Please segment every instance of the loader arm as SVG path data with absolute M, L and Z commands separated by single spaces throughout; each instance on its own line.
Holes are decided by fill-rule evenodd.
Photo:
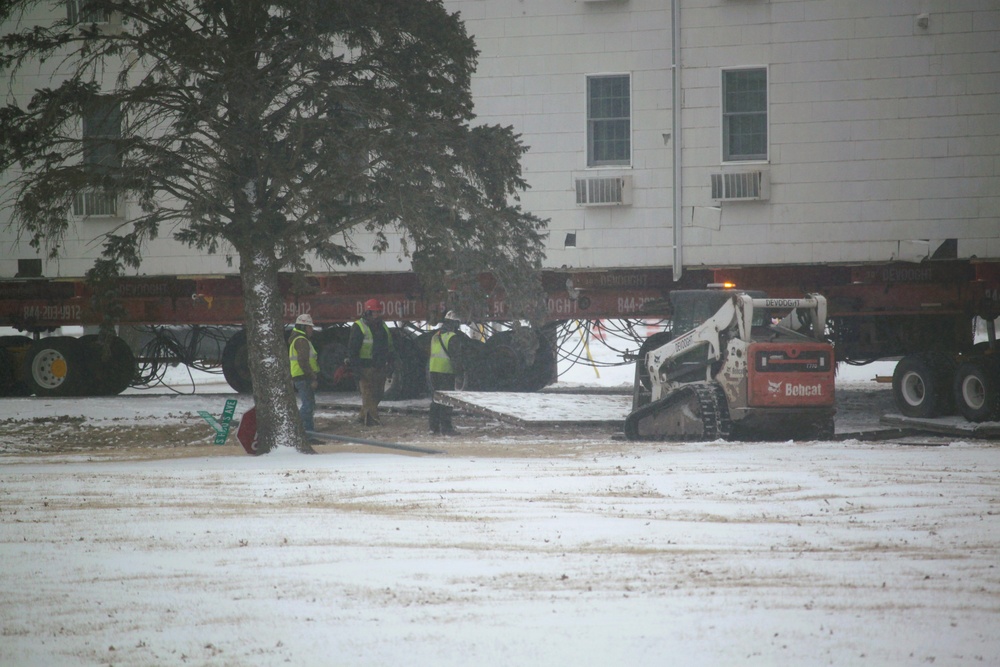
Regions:
M 724 303 L 715 314 L 698 326 L 682 335 L 647 353 L 645 361 L 652 387 L 652 400 L 656 401 L 668 391 L 672 385 L 667 372 L 667 365 L 684 355 L 688 355 L 697 350 L 704 348 L 706 365 L 710 368 L 711 363 L 721 358 L 722 352 L 722 333 L 731 327 L 738 318 L 735 300 L 729 300 Z M 710 379 L 707 370 L 705 380 Z

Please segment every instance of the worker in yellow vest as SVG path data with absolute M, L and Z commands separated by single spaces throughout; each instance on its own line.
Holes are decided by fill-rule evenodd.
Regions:
M 435 434 L 453 435 L 457 433 L 452 422 L 453 408 L 434 401 L 434 391 L 453 391 L 455 387 L 455 377 L 460 365 L 460 355 L 456 354 L 462 342 L 456 344 L 455 339 L 467 338 L 460 330 L 460 319 L 454 311 L 449 311 L 445 316 L 442 326 L 431 338 L 430 353 L 428 365 L 428 384 L 432 398 L 429 421 L 430 431 Z
M 318 354 L 311 341 L 314 329 L 314 322 L 309 314 L 302 314 L 296 318 L 289 345 L 289 355 L 292 379 L 296 391 L 301 400 L 299 412 L 305 431 L 314 431 L 315 392 L 318 386 L 319 371 Z
M 383 309 L 378 299 L 369 299 L 364 304 L 363 316 L 352 325 L 348 346 L 348 354 L 347 365 L 357 378 L 362 400 L 359 421 L 366 426 L 380 425 L 378 407 L 383 397 L 386 379 L 394 371 L 394 348 L 391 334 L 388 327 L 381 319 Z

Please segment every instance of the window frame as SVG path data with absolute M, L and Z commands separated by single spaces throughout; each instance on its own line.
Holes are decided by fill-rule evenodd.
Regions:
M 114 179 L 122 167 L 122 156 L 120 143 L 124 135 L 125 125 L 124 110 L 120 101 L 109 95 L 95 95 L 84 107 L 80 116 L 80 158 L 82 166 L 88 175 L 104 179 L 109 176 Z M 80 218 L 117 218 L 121 216 L 121 205 L 117 191 L 108 187 L 91 187 L 76 193 L 73 200 L 73 215 Z
M 720 69 L 720 159 L 723 164 L 748 163 L 769 163 L 770 155 L 770 78 L 769 65 L 748 65 Z M 727 112 L 727 75 L 736 72 L 752 72 L 761 71 L 764 75 L 764 110 L 731 112 Z M 730 129 L 730 119 L 738 115 L 746 116 L 763 114 L 764 144 L 762 153 L 742 153 L 730 154 L 729 147 L 731 134 Z
M 67 18 L 70 25 L 105 25 L 111 23 L 112 13 L 110 10 L 100 11 L 101 15 L 101 20 L 93 20 L 97 17 L 95 9 L 85 12 L 83 7 L 89 0 L 66 0 Z
M 124 123 L 124 113 L 120 101 L 109 95 L 95 95 L 85 107 L 81 117 L 81 160 L 86 170 L 102 174 L 122 167 L 122 157 L 119 144 L 123 137 Z M 108 121 L 117 118 L 117 128 L 112 132 L 106 132 L 110 126 Z M 93 127 L 88 133 L 88 126 Z
M 586 74 L 585 81 L 585 150 L 586 167 L 591 168 L 616 168 L 631 167 L 634 152 L 633 141 L 633 97 L 632 76 L 631 72 L 610 72 L 606 73 Z M 592 99 L 591 86 L 592 82 L 599 79 L 623 79 L 627 85 L 628 102 L 628 114 L 623 116 L 612 116 L 592 118 L 591 113 Z M 627 157 L 623 159 L 606 159 L 598 160 L 595 156 L 595 134 L 594 129 L 597 124 L 611 122 L 620 123 L 623 121 L 627 124 L 625 142 Z

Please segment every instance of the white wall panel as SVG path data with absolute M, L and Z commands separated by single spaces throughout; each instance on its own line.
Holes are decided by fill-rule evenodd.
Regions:
M 684 253 L 689 265 L 887 261 L 913 240 L 958 238 L 959 255 L 1000 258 L 1000 6 L 993 0 L 682 0 L 683 65 Z M 524 174 L 533 188 L 521 197 L 524 208 L 551 219 L 548 265 L 591 267 L 669 266 L 672 260 L 672 154 L 671 120 L 670 9 L 662 0 L 586 3 L 569 0 L 445 0 L 446 8 L 461 12 L 482 53 L 473 86 L 479 122 L 512 125 L 531 149 L 523 160 Z M 768 66 L 769 156 L 766 164 L 721 165 L 721 68 Z M 626 168 L 586 169 L 586 75 L 611 72 L 632 74 L 632 164 Z M 770 201 L 741 204 L 712 202 L 709 183 L 712 172 L 767 169 L 771 178 Z M 633 205 L 606 209 L 576 206 L 573 179 L 590 174 L 629 174 L 633 181 Z M 151 245 L 147 272 L 231 272 L 221 256 L 201 259 L 165 240 Z M 97 248 L 86 236 L 106 223 L 90 222 L 66 246 L 67 257 L 54 268 L 64 275 L 87 268 Z M 13 257 L 30 252 L 0 229 L 0 275 L 12 274 Z M 393 255 L 369 258 L 359 270 L 403 270 L 409 266 Z M 52 62 L 23 75 L 17 95 L 49 80 Z M 565 233 L 576 232 L 578 248 L 563 249 Z M 371 239 L 361 233 L 354 238 L 361 249 L 370 247 Z M 930 12 L 927 29 L 917 26 L 917 14 Z

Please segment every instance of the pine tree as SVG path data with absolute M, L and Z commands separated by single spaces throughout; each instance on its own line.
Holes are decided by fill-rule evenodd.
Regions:
M 262 449 L 288 443 L 310 452 L 297 415 L 284 342 L 279 273 L 310 271 L 310 257 L 331 267 L 361 262 L 351 234 L 363 230 L 373 236 L 376 251 L 387 251 L 397 234 L 432 291 L 446 279 L 467 287 L 477 282 L 456 280 L 457 274 L 489 271 L 499 276 L 533 276 L 542 262 L 545 223 L 520 209 L 516 195 L 526 187 L 518 161 L 526 149 L 510 127 L 475 126 L 470 84 L 478 53 L 459 16 L 447 12 L 440 0 L 69 0 L 70 11 L 40 27 L 23 20 L 53 6 L 52 0 L 9 0 L 0 7 L 0 69 L 13 78 L 35 61 L 59 58 L 63 77 L 48 88 L 37 90 L 23 108 L 10 98 L 0 113 L 0 168 L 7 173 L 14 224 L 38 246 L 56 254 L 77 194 L 101 191 L 136 202 L 139 213 L 102 241 L 103 252 L 89 276 L 104 283 L 141 265 L 143 244 L 166 230 L 177 240 L 206 253 L 230 252 L 238 261 L 245 296 L 245 322 Z M 99 140 L 81 141 L 81 117 L 97 127 L 118 125 L 120 132 L 90 132 Z M 530 305 L 534 283 L 510 285 Z

